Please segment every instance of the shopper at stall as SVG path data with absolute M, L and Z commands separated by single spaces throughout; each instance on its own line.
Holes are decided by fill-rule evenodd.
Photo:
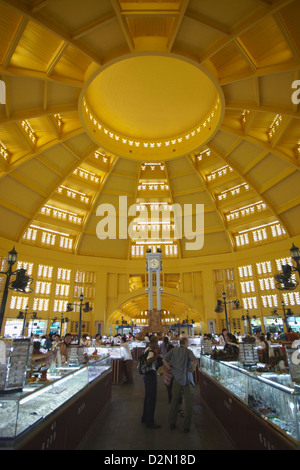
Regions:
M 163 358 L 166 354 L 168 351 L 168 349 L 170 345 L 169 338 L 166 336 L 165 336 L 163 341 L 161 345 L 160 344 L 160 349 L 161 357 Z
M 92 344 L 92 346 L 97 347 L 103 346 L 102 339 L 102 337 L 99 333 L 95 335 L 95 338 Z
M 45 354 L 45 350 L 42 348 L 41 343 L 40 341 L 35 341 L 34 340 L 33 345 L 32 355 L 41 355 Z
M 294 331 L 293 331 L 291 327 L 288 328 L 287 337 L 287 341 L 292 342 L 298 340 L 300 338 L 299 333 L 298 333 Z
M 43 348 L 49 351 L 50 350 L 52 349 L 52 336 L 54 336 L 50 333 L 49 335 L 43 335 L 42 337 L 42 341 L 41 343 Z
M 267 340 L 266 341 L 265 336 L 263 333 L 259 333 L 261 334 L 258 337 L 258 346 L 263 349 L 261 349 L 261 354 L 260 354 L 262 362 L 267 364 L 268 363 L 269 363 L 270 354 L 269 353 L 269 344 Z
M 226 338 L 228 331 L 227 329 L 222 329 L 222 332 L 219 338 L 219 341 L 220 345 L 225 345 L 226 343 Z
M 163 360 L 165 367 L 170 370 L 173 376 L 172 395 L 168 421 L 171 429 L 175 429 L 178 412 L 178 408 L 182 394 L 184 397 L 185 409 L 184 428 L 184 432 L 189 432 L 191 423 L 193 399 L 192 394 L 192 389 L 188 374 L 194 370 L 197 364 L 197 359 L 188 347 L 188 339 L 185 337 L 180 339 L 180 346 L 172 349 L 167 353 Z
M 89 345 L 89 338 L 87 334 L 83 334 L 81 338 L 80 339 L 80 346 L 88 347 Z
M 234 360 L 235 358 L 237 359 L 239 355 L 239 351 L 238 342 L 235 336 L 235 335 L 232 334 L 227 332 L 225 339 L 226 343 L 224 347 L 224 352 L 230 357 Z
M 168 403 L 171 404 L 172 398 L 173 374 L 172 376 L 172 374 L 170 368 L 168 370 L 164 363 L 162 367 L 163 376 L 163 380 L 166 387 L 167 392 L 168 396 Z M 183 400 L 182 393 L 181 395 L 178 408 L 178 412 L 181 417 L 184 417 L 184 412 L 182 408 L 182 404 Z M 167 352 L 175 347 L 170 343 L 169 343 L 168 347 Z M 171 361 L 169 361 L 169 366 L 171 366 Z
M 56 350 L 60 347 L 61 343 L 61 339 L 60 335 L 56 334 L 55 334 L 53 338 L 52 346 L 52 350 Z
M 59 350 L 61 363 L 64 364 L 68 361 L 69 355 L 69 349 L 72 339 L 72 335 L 69 333 L 68 332 L 65 336 L 63 341 L 61 345 L 60 346 Z
M 151 336 L 149 344 L 145 350 L 145 353 L 148 352 L 147 361 L 152 366 L 151 370 L 144 375 L 145 394 L 143 412 L 141 421 L 146 424 L 147 427 L 154 429 L 160 428 L 160 425 L 155 422 L 154 418 L 156 402 L 157 394 L 157 380 L 156 365 L 156 361 L 160 356 L 157 338 L 155 336 Z
M 133 383 L 133 371 L 132 373 L 133 365 L 133 361 L 131 351 L 129 345 L 126 340 L 126 336 L 123 336 L 121 346 L 123 354 L 123 363 L 124 369 L 125 379 L 124 383 L 128 384 Z

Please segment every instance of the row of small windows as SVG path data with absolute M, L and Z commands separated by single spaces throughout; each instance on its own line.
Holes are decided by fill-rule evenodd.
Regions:
M 54 287 L 54 296 L 69 298 L 72 278 L 72 270 L 60 267 L 54 270 L 53 266 L 38 264 L 36 274 L 33 270 L 35 264 L 22 261 L 18 261 L 17 265 L 17 269 L 23 268 L 27 270 L 27 274 L 34 277 L 34 293 L 38 296 L 49 296 L 47 297 L 35 297 L 30 308 L 31 311 L 46 312 L 50 309 L 55 312 L 65 312 L 68 300 L 64 299 L 58 299 L 50 300 L 49 297 Z M 81 293 L 83 294 L 85 299 L 93 299 L 95 296 L 96 273 L 76 270 L 74 274 L 73 299 L 78 299 Z M 27 296 L 16 295 L 12 295 L 10 301 L 10 309 L 14 309 L 21 310 L 27 307 L 29 299 Z M 2 265 L 5 266 L 5 259 L 2 259 Z M 77 305 L 73 310 L 77 311 Z M 56 276 L 54 279 L 54 272 Z
M 46 298 L 36 297 L 33 299 L 32 310 L 30 313 L 37 312 L 48 312 L 50 309 L 50 299 Z M 13 309 L 20 310 L 25 310 L 28 305 L 28 297 L 22 296 L 12 296 L 10 302 L 10 309 L 13 310 Z M 66 312 L 68 300 L 63 300 L 55 299 L 51 311 L 56 312 L 62 313 Z M 80 307 L 79 303 L 74 305 L 74 311 L 79 312 Z M 91 307 L 94 304 L 90 302 Z
M 291 257 L 284 257 L 273 260 L 260 261 L 253 265 L 247 264 L 237 267 L 241 297 L 241 304 L 245 310 L 255 310 L 261 308 L 274 308 L 281 307 L 282 299 L 286 306 L 300 305 L 300 292 L 296 291 L 290 292 L 284 292 L 280 295 L 277 295 L 275 278 L 273 273 L 282 271 L 282 265 L 293 265 Z M 234 279 L 234 268 L 220 269 L 214 270 L 215 292 L 218 299 L 222 297 L 224 291 L 228 300 L 240 297 L 236 288 L 236 283 Z M 230 309 L 233 307 L 229 301 L 228 308 Z M 296 280 L 296 275 L 292 273 L 292 278 Z M 258 291 L 262 294 L 257 296 Z
M 256 266 L 257 274 L 260 275 L 268 274 L 273 272 L 272 263 L 271 261 L 263 261 L 265 262 L 260 262 L 256 263 Z M 252 265 L 244 265 L 246 266 L 242 266 L 238 267 L 239 277 L 242 278 L 253 277 L 253 270 Z M 292 261 L 290 256 L 289 258 L 279 258 L 275 260 L 274 259 L 277 271 L 281 271 L 283 265 L 289 264 L 292 265 Z
M 85 298 L 95 298 L 95 287 L 77 286 L 77 284 L 74 288 L 74 298 L 78 298 L 82 292 Z M 36 281 L 35 286 L 35 293 L 42 295 L 50 295 L 51 291 L 51 286 L 52 286 L 51 282 Z M 59 283 L 55 285 L 55 296 L 68 297 L 70 292 L 70 284 L 61 284 Z
M 262 306 L 265 308 L 272 308 L 281 307 L 281 299 L 279 299 L 277 294 L 271 294 L 267 295 L 262 295 L 261 298 Z M 283 300 L 286 307 L 291 306 L 300 305 L 300 292 L 288 292 L 282 294 Z M 250 296 L 242 299 L 244 309 L 248 310 L 257 309 L 258 307 L 258 300 L 256 296 Z
M 283 227 L 279 224 L 275 224 L 269 226 L 263 227 L 235 235 L 236 246 L 241 247 L 250 244 L 250 237 L 252 234 L 252 238 L 251 242 L 256 243 L 267 240 L 271 235 L 273 238 L 285 236 L 286 233 Z M 269 230 L 270 227 L 270 232 Z
M 275 289 L 275 281 L 273 277 L 268 278 L 258 279 L 260 290 L 270 290 Z M 250 281 L 245 281 L 240 283 L 241 287 L 241 290 L 243 294 L 248 293 L 255 292 L 255 284 L 253 280 L 248 280 Z
M 58 235 L 55 233 L 41 230 L 40 241 L 41 245 L 52 247 L 56 246 L 63 249 L 72 250 L 74 243 L 74 239 L 68 236 L 63 235 Z M 268 232 L 268 227 L 264 227 L 262 228 L 235 235 L 235 240 L 238 247 L 242 247 L 250 244 L 250 237 L 252 234 L 252 242 L 256 243 L 267 240 L 270 235 Z M 286 232 L 280 224 L 270 225 L 271 234 L 273 238 L 285 236 Z M 37 241 L 38 229 L 28 228 L 23 237 L 24 240 L 33 241 Z M 144 256 L 144 246 L 134 246 L 133 244 L 131 251 L 131 256 Z M 170 256 L 177 255 L 177 246 L 172 247 L 172 245 L 165 245 L 165 255 Z M 59 236 L 59 243 L 57 243 L 57 237 Z M 77 220 L 77 223 L 82 223 Z
M 80 225 L 82 222 L 82 217 L 74 213 L 61 210 L 55 207 L 54 207 L 46 205 L 40 209 L 40 214 L 55 218 L 75 224 Z
M 66 235 L 62 235 L 58 234 L 48 231 L 40 230 L 33 228 L 29 227 L 26 231 L 23 237 L 24 240 L 35 242 L 35 241 L 39 241 L 42 245 L 55 247 L 56 246 L 68 250 L 72 250 L 74 242 L 74 239 Z
M 156 253 L 157 249 L 157 248 L 161 248 L 163 252 L 163 255 L 168 256 L 176 256 L 178 253 L 178 249 L 177 244 L 156 245 L 152 245 L 148 244 L 150 245 L 132 245 L 131 248 L 131 256 L 136 257 L 141 257 L 145 256 L 146 250 L 151 247 L 152 253 Z

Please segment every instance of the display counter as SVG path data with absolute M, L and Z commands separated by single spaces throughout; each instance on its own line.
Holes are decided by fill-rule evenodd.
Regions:
M 138 341 L 133 341 L 129 343 L 132 355 L 133 360 L 136 361 L 137 361 L 139 356 L 143 353 L 147 345 L 147 343 L 146 342 Z
M 124 349 L 119 346 L 111 346 L 107 347 L 103 346 L 104 347 L 89 347 L 85 348 L 84 352 L 90 356 L 96 352 L 99 355 L 105 354 L 109 354 L 111 359 L 112 371 L 112 384 L 115 385 L 123 383 L 124 375 L 123 361 L 124 359 Z
M 109 346 L 100 346 L 95 347 L 93 346 L 85 348 L 84 352 L 91 357 L 96 351 L 98 355 L 99 354 L 109 354 L 112 360 L 112 365 L 113 385 L 117 385 L 122 383 L 124 379 L 124 370 L 123 363 L 125 355 L 125 349 L 120 345 L 113 346 L 107 345 Z M 128 342 L 130 348 L 133 360 L 137 361 L 138 357 L 144 350 L 146 346 L 146 343 L 138 341 Z
M 111 398 L 112 373 L 111 366 L 111 358 L 106 355 L 89 361 L 87 365 L 82 365 L 70 367 L 58 367 L 48 372 L 46 380 L 27 383 L 21 392 L 4 395 L 0 395 L 0 449 L 32 449 L 36 450 L 49 449 L 76 449 L 94 422 Z
M 236 448 L 242 450 L 291 450 L 300 448 L 300 386 L 292 382 L 289 374 L 259 373 L 242 368 L 239 362 L 228 362 L 216 361 L 205 355 L 200 355 L 200 390 L 201 396 L 214 414 Z

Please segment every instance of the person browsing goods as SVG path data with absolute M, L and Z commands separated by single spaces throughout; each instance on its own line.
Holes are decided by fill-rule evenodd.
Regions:
M 177 419 L 178 407 L 183 393 L 185 405 L 184 432 L 189 432 L 191 422 L 193 401 L 191 385 L 193 385 L 192 372 L 196 367 L 197 363 L 197 359 L 188 347 L 188 339 L 185 337 L 180 339 L 180 346 L 172 349 L 164 356 L 163 361 L 166 368 L 170 370 L 173 376 L 172 395 L 168 420 L 171 429 L 175 429 Z
M 145 353 L 149 352 L 148 353 L 147 358 L 147 363 L 151 365 L 151 369 L 144 375 L 145 395 L 144 400 L 144 405 L 142 419 L 142 423 L 145 423 L 147 427 L 155 429 L 160 428 L 160 425 L 155 423 L 154 417 L 155 411 L 157 392 L 157 382 L 156 361 L 160 356 L 157 338 L 151 335 L 149 346 L 145 349 Z

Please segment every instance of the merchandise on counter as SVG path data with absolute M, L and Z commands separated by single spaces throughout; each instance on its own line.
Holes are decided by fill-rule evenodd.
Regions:
M 256 345 L 253 343 L 239 343 L 239 362 L 246 366 L 249 365 L 254 365 L 258 364 L 259 360 L 258 351 Z
M 300 384 L 300 350 L 298 349 L 286 348 L 286 352 L 288 361 L 289 368 L 291 376 L 293 382 Z
M 274 425 L 294 440 L 300 445 L 300 388 L 292 379 L 290 374 L 270 372 L 263 372 L 269 369 L 265 367 L 258 367 L 255 372 L 251 372 L 247 369 L 242 367 L 239 362 L 226 362 L 213 360 L 212 358 L 203 355 L 200 359 L 200 370 L 204 372 L 215 380 L 223 387 L 244 403 L 247 407 L 255 412 L 265 420 Z M 260 369 L 262 373 L 257 373 Z
M 201 341 L 201 354 L 211 354 L 212 352 L 212 341 L 209 339 L 206 338 Z
M 75 345 L 77 346 L 71 346 L 69 347 L 68 360 L 69 365 L 79 365 L 84 363 L 85 362 L 84 353 L 84 348 L 83 346 L 79 346 Z
M 0 393 L 10 392 L 23 389 L 25 383 L 27 367 L 31 360 L 32 346 L 29 338 L 2 338 L 0 341 L 0 348 L 1 352 L 0 359 Z

